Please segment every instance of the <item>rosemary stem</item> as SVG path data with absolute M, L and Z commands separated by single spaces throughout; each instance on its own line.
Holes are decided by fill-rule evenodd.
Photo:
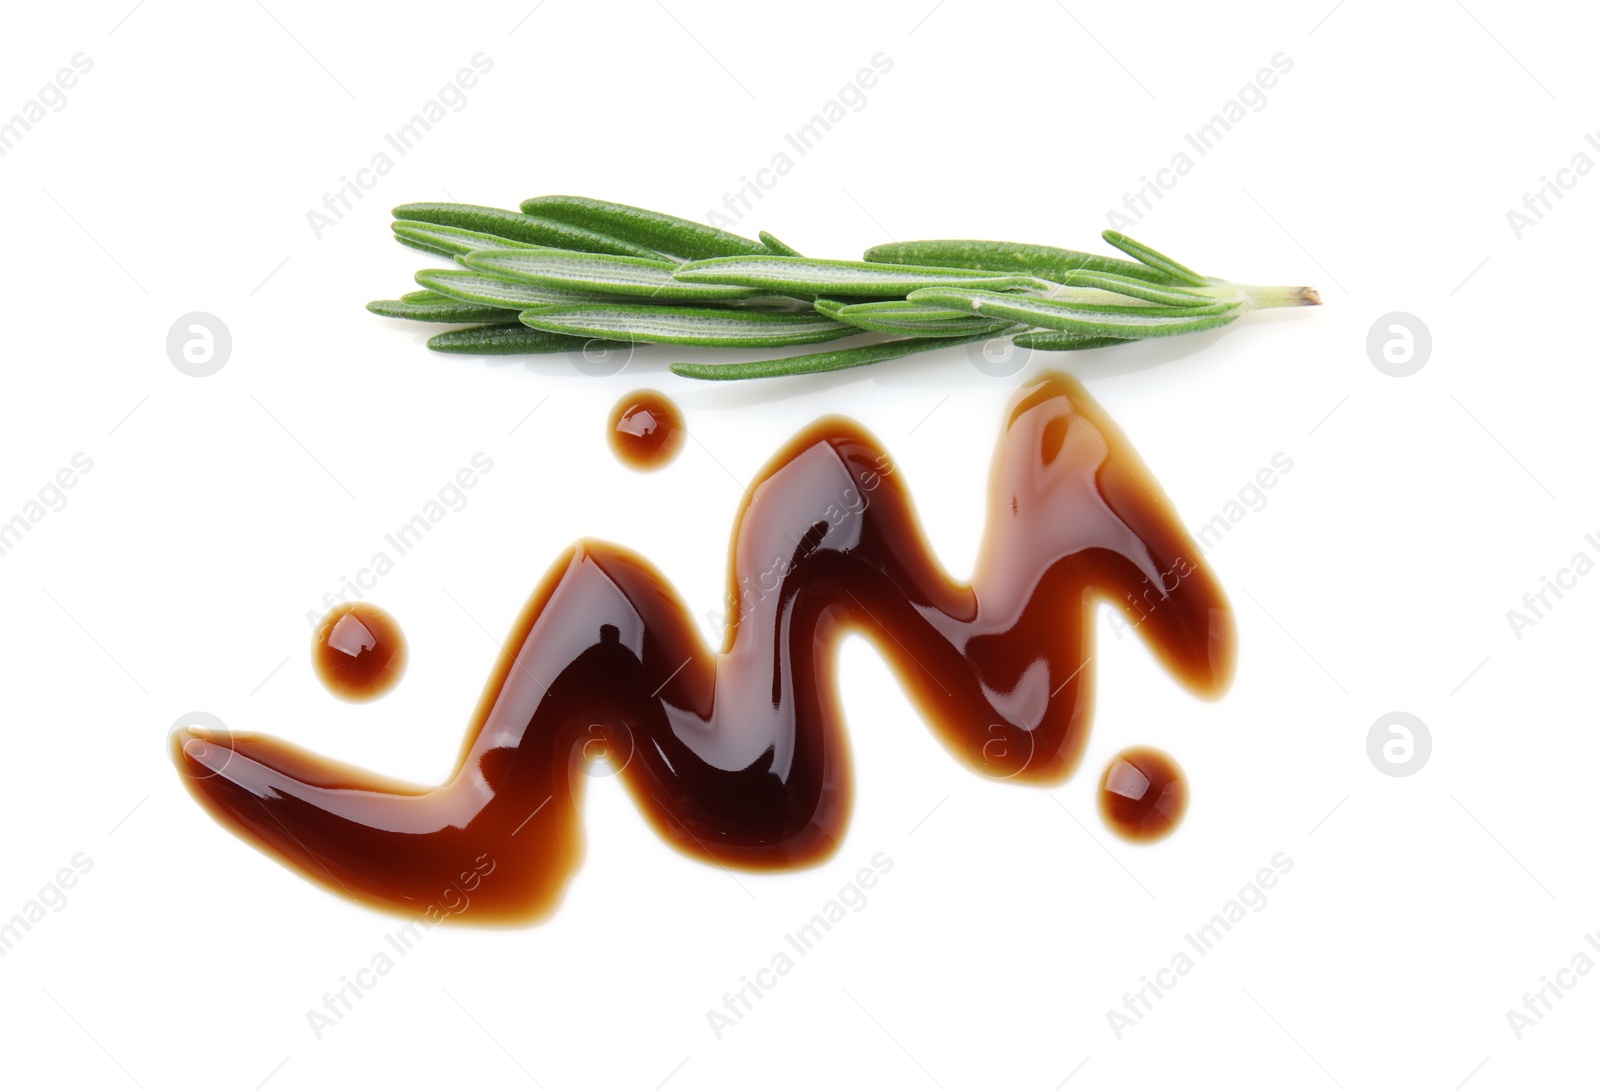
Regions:
M 1322 300 L 1318 291 L 1314 288 L 1303 286 L 1284 286 L 1268 287 L 1248 285 L 1231 285 L 1251 308 L 1260 309 L 1321 305 Z

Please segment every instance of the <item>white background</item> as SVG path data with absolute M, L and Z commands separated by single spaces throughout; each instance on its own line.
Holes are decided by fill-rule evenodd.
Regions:
M 78 852 L 93 868 L 0 962 L 6 1078 L 105 1086 L 602 1085 L 1134 1086 L 1180 1077 L 1243 1086 L 1520 1086 L 1587 1075 L 1600 974 L 1586 978 L 1518 1041 L 1505 1015 L 1600 930 L 1600 886 L 1593 875 L 1594 655 L 1600 576 L 1584 579 L 1518 640 L 1505 615 L 1600 532 L 1591 486 L 1596 353 L 1585 337 L 1600 178 L 1586 176 L 1519 241 L 1505 214 L 1582 149 L 1595 126 L 1592 11 L 1503 0 L 1132 5 L 1071 1 L 718 5 L 705 0 L 345 8 L 290 0 L 198 5 L 125 3 L 13 8 L 0 41 L 0 115 L 9 116 L 81 51 L 94 67 L 0 162 L 9 307 L 0 426 L 0 516 L 10 518 L 79 451 L 94 467 L 0 564 L 7 777 L 0 919 L 20 910 Z M 613 378 L 584 378 L 562 359 L 493 362 L 427 353 L 422 330 L 363 312 L 435 260 L 390 241 L 390 205 L 449 198 L 507 206 L 541 192 L 592 194 L 700 218 L 781 150 L 796 163 L 738 229 L 766 228 L 809 254 L 848 257 L 891 236 L 1009 238 L 1096 249 L 1108 213 L 1280 52 L 1294 68 L 1131 232 L 1209 274 L 1322 288 L 1323 309 L 1255 315 L 1222 333 L 1029 363 L 1070 367 L 1132 438 L 1191 529 L 1206 523 L 1279 451 L 1295 466 L 1209 556 L 1236 608 L 1242 652 L 1233 691 L 1216 705 L 1192 699 L 1102 616 L 1096 724 L 1079 774 L 1050 792 L 979 779 L 941 751 L 870 644 L 853 638 L 838 653 L 858 791 L 853 825 L 833 861 L 802 873 L 737 876 L 679 857 L 649 834 L 616 779 L 597 779 L 587 805 L 588 858 L 552 922 L 523 930 L 436 929 L 320 1041 L 305 1014 L 381 949 L 397 921 L 327 895 L 225 833 L 183 791 L 164 742 L 175 717 L 197 709 L 405 779 L 446 776 L 484 679 L 527 592 L 566 543 L 590 535 L 644 550 L 702 616 L 722 602 L 727 537 L 742 487 L 784 438 L 824 412 L 846 412 L 871 428 L 898 459 L 943 564 L 970 573 L 999 413 L 1021 379 L 981 375 L 962 348 L 844 375 L 711 389 L 665 373 L 682 352 L 649 350 Z M 495 466 L 455 512 L 370 592 L 410 634 L 413 664 L 398 692 L 368 707 L 338 704 L 310 673 L 307 616 L 480 450 Z M 1132 743 L 1165 747 L 1190 774 L 1193 805 L 1178 834 L 1152 847 L 1118 842 L 1094 813 L 1093 786 L 1109 755 Z M 1295 863 L 1267 901 L 1119 1041 L 1106 1016 L 1279 851 Z M 878 851 L 895 863 L 869 899 L 719 1041 L 706 1017 Z M 316 239 L 305 216 L 480 51 L 494 68 L 338 225 Z M 631 474 L 606 452 L 604 412 L 640 385 L 676 397 L 697 440 L 662 474 Z M 1367 358 L 1367 330 L 1389 311 L 1411 312 L 1432 329 L 1433 356 L 1414 377 L 1387 378 Z M 235 344 L 220 374 L 193 380 L 167 361 L 167 329 L 191 310 L 221 317 Z M 1370 724 L 1399 709 L 1428 723 L 1434 754 L 1414 777 L 1383 776 L 1365 753 Z M 894 67 L 807 156 L 784 142 L 881 51 Z

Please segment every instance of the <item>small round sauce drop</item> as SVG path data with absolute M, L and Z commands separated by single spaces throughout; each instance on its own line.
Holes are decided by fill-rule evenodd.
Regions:
M 1099 806 L 1104 820 L 1114 832 L 1128 840 L 1151 841 L 1164 837 L 1176 827 L 1184 815 L 1188 799 L 1187 784 L 1180 769 L 1172 759 L 1162 751 L 1147 747 L 1133 747 L 1118 753 L 1111 761 L 1100 783 Z
M 331 693 L 345 701 L 360 702 L 376 699 L 392 689 L 404 673 L 407 657 L 405 640 L 398 623 L 384 610 L 363 601 L 336 607 L 324 617 L 313 639 L 313 663 L 320 680 Z
M 628 394 L 618 402 L 611 412 L 608 429 L 609 441 L 613 451 L 624 464 L 641 471 L 651 471 L 663 467 L 675 457 L 683 445 L 686 433 L 679 408 L 664 396 L 654 391 L 642 390 Z

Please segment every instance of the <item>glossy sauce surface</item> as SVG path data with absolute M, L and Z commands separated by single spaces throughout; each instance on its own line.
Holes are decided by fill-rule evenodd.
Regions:
M 313 638 L 312 649 L 314 670 L 326 688 L 341 699 L 352 702 L 372 701 L 392 690 L 404 673 L 408 652 L 403 634 L 395 618 L 380 608 L 364 601 L 337 606 L 323 618 Z
M 1126 840 L 1151 841 L 1163 838 L 1175 829 L 1186 811 L 1188 799 L 1187 783 L 1176 763 L 1163 751 L 1149 747 L 1133 747 L 1116 754 L 1100 781 L 1099 808 L 1108 826 Z
M 171 752 L 193 796 L 237 835 L 332 891 L 399 913 L 482 923 L 528 922 L 553 912 L 582 857 L 581 803 L 590 759 L 603 751 L 655 833 L 685 855 L 722 867 L 774 869 L 810 865 L 830 857 L 846 829 L 852 804 L 849 752 L 834 681 L 835 650 L 844 633 L 860 632 L 884 655 L 946 751 L 981 776 L 1045 785 L 1063 780 L 1081 759 L 1092 704 L 1094 606 L 1103 599 L 1119 607 L 1167 670 L 1199 696 L 1218 697 L 1231 679 L 1235 650 L 1233 614 L 1198 550 L 1125 437 L 1071 377 L 1047 374 L 1023 387 L 1007 410 L 991 474 L 984 542 L 971 584 L 943 573 L 923 538 L 903 475 L 876 441 L 853 421 L 828 417 L 799 434 L 759 473 L 734 526 L 726 634 L 720 652 L 704 646 L 689 608 L 648 560 L 615 545 L 581 540 L 561 555 L 530 598 L 482 695 L 453 774 L 438 788 L 407 786 L 263 735 L 212 736 L 185 727 L 174 732 Z
M 681 412 L 676 405 L 663 395 L 652 390 L 640 390 L 627 395 L 615 404 L 608 419 L 608 437 L 611 448 L 619 459 L 636 470 L 649 471 L 663 467 L 675 458 L 685 441 L 686 433 Z

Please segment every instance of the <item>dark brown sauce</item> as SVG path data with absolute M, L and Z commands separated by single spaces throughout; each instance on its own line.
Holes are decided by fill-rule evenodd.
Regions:
M 389 692 L 403 675 L 407 659 L 407 649 L 402 631 L 392 616 L 380 608 L 364 601 L 338 605 L 323 618 L 313 639 L 313 666 L 324 687 L 345 701 L 362 702 L 375 699 Z
M 612 449 L 619 459 L 632 468 L 642 471 L 657 470 L 672 461 L 684 444 L 686 433 L 681 412 L 673 402 L 655 391 L 641 390 L 629 394 L 617 402 L 609 416 L 608 437 Z
M 456 769 L 439 788 L 404 785 L 267 736 L 174 731 L 172 753 L 193 796 L 238 836 L 331 890 L 397 913 L 484 923 L 532 922 L 553 913 L 584 854 L 580 810 L 589 758 L 605 754 L 657 835 L 687 856 L 726 867 L 777 869 L 817 864 L 836 851 L 853 805 L 849 753 L 833 677 L 837 643 L 848 632 L 872 639 L 949 753 L 980 775 L 1029 783 L 1057 783 L 1071 772 L 1082 754 L 1091 707 L 1094 604 L 1105 599 L 1121 608 L 1164 666 L 1195 693 L 1218 697 L 1231 679 L 1235 650 L 1232 612 L 1195 546 L 1125 437 L 1071 377 L 1045 375 L 1021 389 L 1008 411 L 992 470 L 982 557 L 970 586 L 943 573 L 924 539 L 901 474 L 873 437 L 852 421 L 830 417 L 806 429 L 777 454 L 752 484 L 732 538 L 728 628 L 720 653 L 704 646 L 691 611 L 648 560 L 619 547 L 585 539 L 565 551 L 539 585 L 511 633 L 469 727 Z
M 1176 763 L 1163 751 L 1149 747 L 1133 747 L 1116 754 L 1100 781 L 1099 802 L 1101 814 L 1110 828 L 1125 839 L 1136 841 L 1151 841 L 1163 838 L 1176 828 L 1187 809 L 1188 791 L 1186 780 Z

